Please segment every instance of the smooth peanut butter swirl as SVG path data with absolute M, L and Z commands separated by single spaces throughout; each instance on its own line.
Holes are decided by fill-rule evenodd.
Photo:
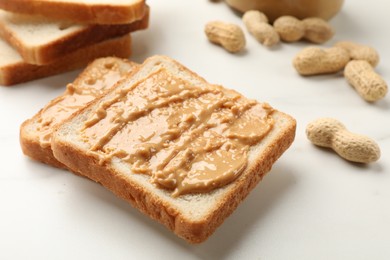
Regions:
M 51 137 L 54 126 L 64 120 L 101 94 L 102 94 L 103 90 L 110 87 L 120 79 L 124 75 L 129 72 L 130 67 L 131 69 L 135 65 L 120 66 L 114 62 L 107 61 L 103 66 L 96 67 L 89 71 L 83 79 L 67 85 L 66 92 L 62 95 L 54 100 L 41 111 L 41 115 L 38 120 L 38 124 L 37 130 L 40 134 L 40 142 L 41 146 L 46 147 L 50 146 Z
M 248 161 L 248 153 L 251 147 L 256 144 L 272 129 L 273 121 L 271 115 L 273 110 L 270 106 L 246 99 L 235 91 L 224 89 L 218 86 L 195 86 L 184 80 L 174 76 L 162 68 L 147 78 L 129 87 L 119 90 L 98 105 L 93 114 L 85 123 L 81 130 L 83 141 L 90 145 L 90 153 L 99 156 L 100 163 L 105 163 L 116 157 L 127 163 L 134 174 L 146 174 L 151 176 L 151 181 L 156 185 L 173 191 L 172 196 L 196 192 L 206 192 L 230 183 L 246 168 Z

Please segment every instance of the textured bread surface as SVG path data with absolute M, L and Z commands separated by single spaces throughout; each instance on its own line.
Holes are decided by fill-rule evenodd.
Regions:
M 41 139 L 42 133 L 42 122 L 45 122 L 45 132 L 49 141 L 52 132 L 56 126 L 76 112 L 93 99 L 93 96 L 98 96 L 111 87 L 123 76 L 136 68 L 136 64 L 125 59 L 114 57 L 106 57 L 97 59 L 90 63 L 80 75 L 71 83 L 74 90 L 72 91 L 67 90 L 61 95 L 51 101 L 35 115 L 30 119 L 26 120 L 21 126 L 20 131 L 20 142 L 23 153 L 31 158 L 56 167 L 64 167 L 64 165 L 55 159 L 52 152 L 51 146 Z M 84 97 L 77 107 L 73 102 L 74 96 L 76 92 L 86 93 Z M 121 46 L 111 46 L 112 50 L 119 50 Z M 52 111 L 57 111 L 54 115 L 53 119 Z M 89 92 L 93 93 L 92 97 Z
M 90 62 L 97 58 L 109 56 L 115 56 L 123 58 L 128 58 L 131 54 L 131 35 L 126 35 L 121 37 L 111 39 L 85 47 L 63 56 L 50 64 L 44 65 L 35 65 L 26 63 L 16 50 L 15 50 L 7 43 L 0 38 L 0 53 L 1 57 L 0 64 L 0 85 L 9 86 L 28 81 L 54 75 L 65 72 L 84 67 Z
M 62 19 L 76 22 L 100 24 L 118 24 L 131 23 L 142 18 L 146 7 L 144 0 L 123 0 L 119 1 L 105 0 L 27 0 L 0 0 L 0 8 L 13 12 L 35 15 L 39 15 L 56 19 Z
M 12 46 L 16 49 L 27 63 L 39 65 L 43 65 L 51 63 L 66 54 L 86 46 L 112 38 L 122 36 L 138 30 L 147 29 L 149 22 L 149 8 L 147 8 L 142 19 L 129 24 L 111 25 L 88 25 L 78 24 L 29 15 L 16 14 L 0 10 L 0 35 Z
M 90 104 L 59 126 L 53 135 L 52 142 L 52 147 L 55 157 L 75 172 L 100 183 L 118 196 L 124 199 L 147 215 L 163 224 L 177 235 L 192 243 L 200 243 L 207 239 L 225 220 L 271 168 L 273 164 L 292 143 L 295 136 L 296 123 L 293 118 L 281 112 L 274 111 L 272 115 L 274 122 L 273 128 L 261 142 L 251 148 L 247 167 L 236 180 L 225 186 L 206 193 L 195 193 L 182 195 L 178 197 L 172 197 L 171 192 L 157 187 L 150 182 L 150 176 L 132 173 L 129 165 L 120 159 L 115 157 L 110 161 L 104 164 L 98 164 L 99 159 L 93 153 L 89 153 L 90 144 L 83 142 L 79 130 L 83 127 L 84 123 L 98 108 L 100 103 L 108 100 L 126 86 L 132 86 L 137 82 L 147 78 L 160 68 L 164 68 L 177 77 L 185 80 L 190 84 L 198 86 L 209 86 L 205 80 L 176 62 L 166 57 L 160 56 L 155 56 L 148 59 L 133 73 L 121 81 L 105 95 Z

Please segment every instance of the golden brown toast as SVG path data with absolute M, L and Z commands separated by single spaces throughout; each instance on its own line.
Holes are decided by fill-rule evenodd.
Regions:
M 135 71 L 123 79 L 104 95 L 94 101 L 57 127 L 52 137 L 52 147 L 55 157 L 73 171 L 100 183 L 118 196 L 124 199 L 145 214 L 163 224 L 177 235 L 192 243 L 200 243 L 207 239 L 225 220 L 271 168 L 274 163 L 293 142 L 295 134 L 296 123 L 293 118 L 272 108 L 267 104 L 249 100 L 234 91 L 210 84 L 193 72 L 171 59 L 163 56 L 155 56 L 148 59 Z M 226 182 L 225 175 L 230 176 Z

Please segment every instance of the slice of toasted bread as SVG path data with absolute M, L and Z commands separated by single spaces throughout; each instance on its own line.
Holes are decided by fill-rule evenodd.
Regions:
M 24 61 L 16 50 L 15 50 L 0 38 L 0 56 L 2 57 L 0 61 L 0 85 L 8 86 L 32 80 L 50 76 L 69 71 L 84 67 L 85 66 L 92 61 L 97 58 L 109 56 L 115 56 L 123 58 L 128 58 L 131 54 L 131 35 L 126 35 L 121 37 L 111 39 L 85 47 L 63 56 L 57 60 L 47 65 L 35 65 L 29 64 Z
M 68 53 L 89 45 L 103 41 L 108 39 L 125 35 L 131 32 L 147 28 L 149 21 L 149 9 L 147 9 L 142 19 L 129 24 L 113 25 L 88 25 L 74 24 L 67 22 L 54 20 L 50 20 L 46 18 L 12 13 L 0 10 L 0 35 L 12 46 L 16 49 L 27 63 L 39 65 L 43 65 L 51 63 Z
M 62 19 L 84 23 L 105 24 L 118 24 L 131 23 L 142 18 L 145 8 L 145 0 L 123 0 L 119 1 L 105 0 L 41 0 L 0 0 L 0 8 L 13 12 L 35 15 L 39 15 L 56 19 Z
M 33 117 L 27 120 L 21 125 L 20 132 L 20 141 L 23 152 L 31 158 L 56 167 L 65 167 L 54 158 L 51 147 L 51 134 L 56 125 L 59 124 L 88 103 L 101 94 L 107 89 L 115 84 L 121 77 L 130 72 L 138 65 L 127 60 L 114 57 L 106 57 L 97 59 L 88 65 L 86 69 L 77 77 L 75 81 L 67 86 L 67 90 L 61 95 L 51 101 Z M 112 50 L 121 49 L 117 46 L 111 46 Z
M 151 123 L 150 119 L 156 115 L 164 115 L 170 118 L 171 114 L 167 114 L 162 110 L 145 110 L 144 99 L 150 99 L 154 107 L 160 104 L 168 104 L 167 110 L 175 113 L 174 103 L 164 103 L 154 98 L 164 92 L 155 91 L 160 88 L 169 89 L 173 82 L 180 82 L 178 88 L 174 87 L 175 91 L 179 91 L 177 95 L 168 95 L 165 99 L 178 101 L 182 97 L 189 97 L 182 102 L 192 98 L 187 89 L 201 89 L 206 92 L 216 88 L 200 77 L 175 61 L 163 56 L 155 56 L 148 59 L 134 72 L 119 82 L 105 95 L 91 103 L 57 128 L 52 138 L 52 147 L 55 157 L 75 172 L 85 176 L 100 183 L 118 196 L 124 199 L 147 215 L 163 224 L 179 236 L 192 243 L 198 243 L 207 239 L 237 207 L 241 202 L 271 168 L 273 164 L 292 143 L 295 135 L 296 122 L 293 118 L 281 112 L 275 111 L 270 115 L 274 123 L 272 128 L 261 141 L 250 147 L 246 167 L 235 180 L 226 185 L 208 192 L 198 193 L 189 193 L 175 197 L 170 190 L 161 188 L 152 183 L 153 179 L 150 175 L 137 173 L 132 170 L 134 166 L 126 159 L 128 150 L 133 151 L 134 143 L 140 142 L 146 145 L 155 140 L 150 134 L 162 127 L 167 123 L 169 119 Z M 113 146 L 104 146 L 96 152 L 96 144 L 109 144 L 120 145 L 120 153 L 116 155 L 111 154 Z M 123 123 L 122 118 L 131 118 L 135 115 L 139 116 L 140 121 Z M 167 131 L 156 137 L 159 143 L 163 136 L 171 134 L 169 126 Z M 160 71 L 166 73 L 163 79 L 155 81 L 154 75 L 159 75 Z M 169 142 L 165 147 L 163 142 L 163 147 L 169 148 L 178 144 Z M 198 118 L 193 121 L 184 120 L 196 126 Z M 141 100 L 141 105 L 131 104 L 136 100 Z M 114 140 L 118 133 L 124 137 Z M 154 114 L 144 114 L 145 111 L 154 111 Z M 136 127 L 135 131 L 130 131 L 128 127 Z M 216 139 L 210 139 L 208 143 L 213 144 Z M 184 133 L 177 136 L 179 142 Z M 112 124 L 116 124 L 114 128 L 110 128 Z M 149 158 L 157 158 L 156 154 Z M 148 156 L 146 153 L 139 156 Z M 218 99 L 212 101 L 218 103 Z M 117 118 L 116 113 L 121 114 Z M 259 112 L 258 118 L 262 117 Z M 210 110 L 206 108 L 205 113 Z

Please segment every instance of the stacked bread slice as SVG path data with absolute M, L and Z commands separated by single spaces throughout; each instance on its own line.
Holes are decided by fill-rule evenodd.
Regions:
M 3 58 L 0 62 L 0 85 L 11 85 L 56 74 L 85 66 L 94 59 L 107 56 L 115 56 L 127 59 L 131 54 L 131 38 L 130 33 L 138 30 L 147 29 L 149 22 L 149 9 L 144 0 L 111 1 L 107 0 L 99 1 L 81 0 L 83 1 L 63 0 L 0 0 L 0 7 L 0 54 Z

